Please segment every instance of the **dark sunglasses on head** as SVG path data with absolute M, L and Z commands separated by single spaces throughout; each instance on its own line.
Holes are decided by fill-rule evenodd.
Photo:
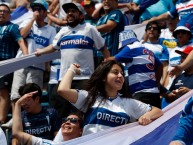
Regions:
M 78 118 L 63 118 L 62 121 L 63 123 L 67 123 L 65 122 L 70 121 L 70 123 L 74 123 L 74 124 L 80 121 L 79 120 Z
M 158 27 L 149 26 L 147 29 L 148 30 L 152 30 L 150 29 L 157 30 L 158 30 Z
M 39 12 L 43 10 L 43 8 L 39 7 L 34 7 L 36 8 L 32 8 L 33 13 L 34 11 L 38 11 Z

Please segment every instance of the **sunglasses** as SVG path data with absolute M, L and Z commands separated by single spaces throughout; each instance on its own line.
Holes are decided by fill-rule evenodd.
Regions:
M 148 30 L 152 30 L 150 29 L 157 30 L 158 30 L 158 27 L 149 26 L 147 29 Z
M 67 123 L 65 122 L 70 121 L 70 123 L 71 123 L 75 124 L 79 122 L 79 118 L 63 118 L 62 121 L 63 123 Z
M 0 10 L 0 14 L 1 13 L 9 14 L 11 12 L 8 10 Z

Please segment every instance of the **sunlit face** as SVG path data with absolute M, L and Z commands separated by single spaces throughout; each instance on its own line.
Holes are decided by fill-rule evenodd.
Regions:
M 69 26 L 74 27 L 80 23 L 84 16 L 84 15 L 80 13 L 77 9 L 71 8 L 69 8 L 66 13 L 67 13 L 67 21 Z
M 155 24 L 152 25 L 147 28 L 147 29 L 146 33 L 149 39 L 150 38 L 157 38 L 158 39 L 159 38 L 159 34 L 157 25 L 153 25 Z
M 107 77 L 105 81 L 104 79 L 105 83 L 105 86 L 106 90 L 118 91 L 121 90 L 124 82 L 123 71 L 119 65 L 115 64 L 113 66 L 107 75 Z
M 67 118 L 68 121 L 64 122 L 61 127 L 62 131 L 63 138 L 65 138 L 65 136 L 71 136 L 73 138 L 81 136 L 82 132 L 82 129 L 80 127 L 79 121 L 73 122 L 75 121 L 71 122 L 70 119 L 70 118 L 74 118 L 78 120 L 79 119 L 78 116 L 74 115 L 69 115 Z
M 10 19 L 10 12 L 8 8 L 4 6 L 0 6 L 0 24 L 2 24 L 9 21 Z
M 39 99 L 37 96 L 35 99 L 31 98 L 26 102 L 24 103 L 26 104 L 22 104 L 23 109 L 28 113 L 32 113 L 33 115 L 34 109 L 35 108 L 37 108 L 35 107 L 40 105 L 39 100 Z
M 117 1 L 115 0 L 102 0 L 103 5 L 103 9 L 106 11 L 110 11 L 116 9 L 118 4 L 117 5 Z

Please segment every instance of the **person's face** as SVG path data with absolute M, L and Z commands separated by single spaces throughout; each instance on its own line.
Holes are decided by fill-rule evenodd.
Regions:
M 36 99 L 30 98 L 29 101 L 22 105 L 22 108 L 28 113 L 32 113 L 32 115 L 35 107 L 36 109 L 37 105 L 40 105 L 39 100 L 39 98 L 38 97 L 34 98 Z
M 4 6 L 0 6 L 0 24 L 2 24 L 8 22 L 10 19 L 10 12 L 8 8 Z
M 105 88 L 108 90 L 112 90 L 117 91 L 121 90 L 124 82 L 123 72 L 120 66 L 116 64 L 114 65 L 113 66 L 107 75 L 107 78 L 104 80 L 105 84 Z
M 77 9 L 71 8 L 69 8 L 66 13 L 67 13 L 67 21 L 69 26 L 74 27 L 80 23 L 84 16 L 84 15 L 80 13 Z
M 86 10 L 87 15 L 91 16 L 95 9 L 95 7 L 91 5 L 85 5 L 84 8 L 85 12 Z
M 116 0 L 102 0 L 103 8 L 105 11 L 110 11 L 116 9 L 118 4 Z
M 41 8 L 43 7 L 36 6 L 32 8 L 32 11 L 38 14 L 37 16 L 37 20 L 41 21 L 45 19 L 47 15 L 47 11 L 46 13 L 45 9 Z
M 159 37 L 158 27 L 157 26 L 153 24 L 154 25 L 150 25 L 147 29 L 146 33 L 147 33 L 148 38 L 154 38 L 158 39 Z
M 82 129 L 80 127 L 79 120 L 78 116 L 74 115 L 69 115 L 63 123 L 61 127 L 63 137 L 68 136 L 70 136 L 74 138 L 81 136 L 82 132 Z
M 178 31 L 176 36 L 177 36 L 178 43 L 181 45 L 184 45 L 189 42 L 190 38 L 188 31 L 182 30 L 180 30 Z
M 170 31 L 172 31 L 172 32 L 176 29 L 177 25 L 177 24 L 179 20 L 178 18 L 173 19 L 169 18 L 170 19 L 166 20 L 166 24 Z

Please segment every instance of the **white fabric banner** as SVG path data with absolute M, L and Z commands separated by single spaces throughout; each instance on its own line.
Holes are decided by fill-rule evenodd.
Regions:
M 144 138 L 149 144 L 159 145 L 159 143 L 151 143 L 157 141 L 157 142 L 161 141 L 161 145 L 168 145 L 175 133 L 176 129 L 169 125 L 169 128 L 161 127 L 167 125 L 168 121 L 174 117 L 182 111 L 189 98 L 193 95 L 193 91 L 190 91 L 190 92 L 186 94 L 168 106 L 162 111 L 164 111 L 164 115 L 156 120 L 150 124 L 146 126 L 142 126 L 137 124 L 139 123 L 134 123 L 117 127 L 100 132 L 93 134 L 88 135 L 75 139 L 62 143 L 62 145 L 100 145 L 104 144 L 113 145 L 128 145 L 130 144 L 141 145 L 141 143 L 133 143 L 139 140 Z M 149 139 L 143 136 L 149 135 L 150 136 L 155 135 L 156 130 L 157 131 L 158 131 L 156 138 L 148 140 L 146 139 Z M 179 115 L 178 115 L 176 119 L 172 120 L 172 125 L 178 125 Z M 171 133 L 170 129 L 174 131 Z M 168 135 L 168 139 L 163 137 L 167 137 Z

